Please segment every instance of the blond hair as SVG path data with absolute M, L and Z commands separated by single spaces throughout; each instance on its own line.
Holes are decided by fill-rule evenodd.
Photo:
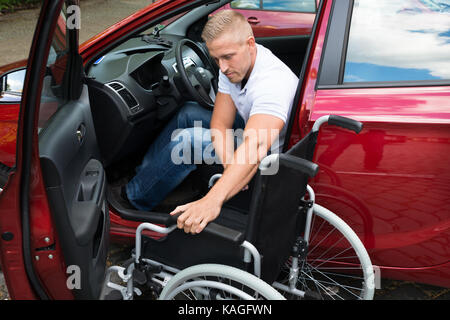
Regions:
M 234 33 L 235 39 L 238 40 L 245 41 L 249 36 L 253 36 L 253 32 L 250 25 L 244 16 L 240 13 L 236 11 L 227 9 L 229 10 L 222 10 L 215 14 L 209 19 L 204 28 L 201 37 L 206 42 L 210 42 L 218 38 L 224 34 L 229 33 Z

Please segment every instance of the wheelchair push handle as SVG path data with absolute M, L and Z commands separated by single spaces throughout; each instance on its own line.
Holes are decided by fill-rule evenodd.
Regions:
M 319 131 L 321 125 L 325 123 L 326 123 L 348 129 L 354 131 L 355 133 L 359 133 L 363 128 L 363 124 L 360 122 L 346 117 L 335 115 L 330 115 L 328 116 L 323 116 L 316 120 L 313 127 L 312 131 L 315 132 Z
M 348 118 L 336 115 L 330 115 L 328 121 L 329 124 L 338 126 L 354 131 L 355 133 L 359 133 L 363 128 L 363 124 L 361 122 Z

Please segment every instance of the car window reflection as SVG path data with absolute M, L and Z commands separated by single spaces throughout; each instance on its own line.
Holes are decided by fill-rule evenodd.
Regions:
M 231 2 L 231 7 L 235 9 L 260 9 L 268 11 L 282 11 L 297 12 L 314 13 L 316 8 L 316 0 L 252 0 L 235 0 Z
M 231 8 L 240 9 L 260 9 L 260 1 L 258 0 L 235 0 L 231 2 Z
M 416 0 L 387 0 L 371 1 L 355 0 L 350 28 L 344 76 L 344 82 L 412 81 L 417 80 L 437 80 L 450 79 L 450 1 Z
M 315 0 L 263 0 L 263 10 L 279 11 L 283 11 L 304 12 L 315 12 Z

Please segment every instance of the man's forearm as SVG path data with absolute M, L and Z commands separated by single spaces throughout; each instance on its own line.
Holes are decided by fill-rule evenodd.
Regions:
M 207 196 L 211 197 L 223 203 L 231 198 L 243 189 L 250 181 L 256 172 L 258 167 L 258 164 L 262 157 L 262 153 L 266 154 L 267 150 L 263 148 L 265 150 L 259 150 L 259 146 L 254 142 L 250 142 L 247 138 L 237 149 L 234 154 L 232 163 L 227 166 L 222 176 L 212 188 Z
M 233 189 L 231 191 L 228 196 L 228 198 L 231 198 L 241 191 L 245 190 L 244 188 L 247 186 L 257 171 L 258 167 L 256 164 L 253 168 L 244 179 L 241 179 L 240 183 Z
M 227 134 L 230 128 L 227 128 L 226 126 L 218 124 L 211 124 L 211 137 L 214 149 L 216 155 L 219 159 L 224 167 L 225 169 L 233 157 L 234 153 L 234 141 L 232 136 L 230 140 L 230 138 Z
M 222 176 L 217 182 L 211 189 L 206 196 L 207 197 L 213 198 L 218 201 L 222 204 L 227 201 L 243 189 L 248 183 L 256 172 L 257 166 L 256 164 L 250 165 L 252 164 L 238 165 L 232 164 L 227 167 Z M 243 175 L 246 178 L 242 179 Z

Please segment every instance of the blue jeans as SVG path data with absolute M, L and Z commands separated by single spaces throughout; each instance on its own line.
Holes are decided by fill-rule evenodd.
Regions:
M 143 159 L 142 163 L 136 168 L 136 175 L 126 186 L 126 192 L 129 200 L 138 210 L 149 211 L 157 205 L 188 176 L 191 172 L 197 168 L 196 164 L 203 162 L 212 163 L 216 160 L 209 131 L 212 111 L 205 109 L 195 102 L 188 101 L 168 123 L 149 148 Z M 245 124 L 244 120 L 237 114 L 234 124 L 232 129 L 244 128 Z

